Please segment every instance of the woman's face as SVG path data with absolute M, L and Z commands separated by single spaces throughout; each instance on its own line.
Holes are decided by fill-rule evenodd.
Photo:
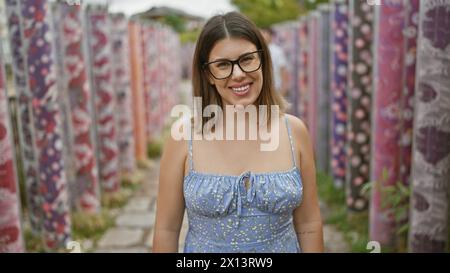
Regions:
M 256 71 L 248 73 L 244 72 L 237 64 L 234 64 L 233 71 L 229 77 L 221 80 L 216 79 L 209 73 L 209 82 L 215 86 L 222 99 L 223 105 L 241 105 L 246 106 L 254 103 L 261 93 L 263 81 L 262 66 Z M 208 62 L 224 59 L 229 60 L 236 60 L 247 53 L 255 52 L 257 49 L 254 44 L 244 39 L 238 38 L 225 38 L 217 42 L 212 49 L 209 56 Z M 222 69 L 219 63 L 215 63 L 217 69 Z M 241 63 L 251 61 L 251 56 L 249 60 L 243 59 Z M 259 58 L 258 54 L 255 55 Z

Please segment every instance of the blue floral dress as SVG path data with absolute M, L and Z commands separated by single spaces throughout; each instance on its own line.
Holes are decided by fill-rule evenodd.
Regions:
M 260 173 L 245 172 L 237 176 L 201 173 L 194 170 L 192 160 L 192 139 L 189 143 L 189 161 L 190 169 L 188 174 L 184 179 L 184 194 L 189 225 L 188 232 L 186 238 L 184 252 L 280 252 L 301 252 L 293 224 L 293 210 L 299 206 L 302 200 L 303 188 L 301 175 L 296 163 L 293 143 L 289 124 L 286 118 L 286 124 L 290 141 L 291 151 L 294 166 L 289 171 Z

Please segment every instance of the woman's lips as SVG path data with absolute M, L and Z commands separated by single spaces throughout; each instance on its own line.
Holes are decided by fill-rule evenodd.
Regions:
M 238 96 L 244 96 L 250 91 L 250 87 L 251 83 L 248 83 L 243 85 L 232 87 L 230 87 L 235 95 Z

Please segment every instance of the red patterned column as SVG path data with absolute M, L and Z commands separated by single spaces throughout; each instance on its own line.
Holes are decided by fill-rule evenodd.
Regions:
M 112 59 L 111 26 L 106 7 L 100 6 L 89 6 L 86 11 L 87 21 L 89 52 L 92 85 L 95 102 L 96 119 L 99 172 L 101 187 L 103 192 L 110 193 L 116 192 L 120 189 L 119 164 L 119 151 L 116 127 L 116 109 L 115 94 L 112 79 L 113 74 L 112 67 Z
M 82 12 L 82 7 L 79 5 L 69 5 L 64 2 L 58 2 L 56 11 L 59 18 L 63 18 L 56 27 L 60 37 L 60 49 L 62 61 L 63 86 L 67 93 L 69 100 L 72 137 L 72 154 L 74 162 L 75 172 L 74 194 L 76 207 L 82 211 L 92 213 L 98 212 L 100 208 L 99 182 L 92 128 L 93 123 L 93 112 L 90 105 L 91 105 L 92 96 L 88 81 L 84 47 L 86 36 L 83 31 Z
M 15 166 L 15 161 L 12 128 L 10 122 L 7 91 L 6 90 L 6 83 L 2 52 L 0 50 L 0 253 L 11 252 L 25 252 L 22 235 L 20 205 L 20 199 L 18 193 L 18 181 L 17 172 Z

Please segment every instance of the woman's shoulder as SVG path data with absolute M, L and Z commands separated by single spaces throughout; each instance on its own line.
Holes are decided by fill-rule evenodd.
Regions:
M 305 124 L 302 119 L 293 115 L 287 113 L 283 115 L 285 115 L 288 121 L 292 131 L 295 135 L 299 136 L 303 136 L 304 134 L 308 134 L 308 130 L 306 125 Z
M 164 146 L 167 150 L 175 152 L 179 155 L 183 155 L 187 154 L 188 149 L 190 140 L 192 135 L 191 132 L 191 120 L 187 118 L 182 117 L 172 122 L 169 133 L 166 137 Z

